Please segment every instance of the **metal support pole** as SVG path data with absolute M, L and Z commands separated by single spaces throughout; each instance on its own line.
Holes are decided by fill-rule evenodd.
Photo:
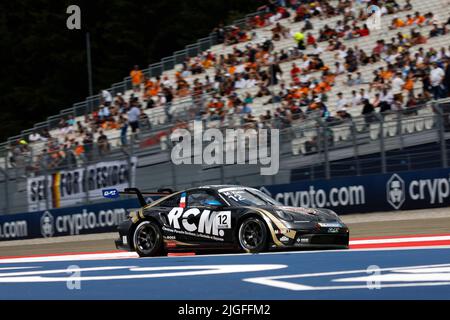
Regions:
M 10 206 L 9 197 L 9 176 L 7 172 L 7 171 L 2 168 L 0 168 L 0 172 L 4 175 L 5 179 L 5 207 L 4 214 L 9 214 L 11 210 Z
M 47 211 L 48 209 L 49 211 L 50 207 L 49 197 L 51 193 L 49 193 L 49 186 L 48 181 L 49 179 L 48 170 L 46 166 L 44 166 L 44 177 L 45 175 L 44 184 L 44 189 L 45 203 L 45 207 Z
M 325 177 L 328 181 L 331 177 L 330 170 L 329 151 L 328 139 L 327 124 L 325 123 L 321 123 L 321 128 L 323 140 L 324 150 L 323 149 L 324 154 L 325 172 Z
M 441 149 L 441 153 L 442 167 L 444 168 L 448 168 L 448 160 L 446 147 L 445 130 L 444 117 L 445 115 L 439 104 L 433 106 L 433 109 L 437 111 L 438 115 L 438 132 Z
M 354 122 L 352 121 L 351 129 L 352 135 L 352 140 L 354 151 L 354 157 L 356 160 L 356 172 L 357 176 L 360 176 L 361 174 L 360 162 L 359 157 L 359 150 L 356 136 L 357 132 L 356 126 Z
M 83 182 L 85 194 L 85 203 L 86 205 L 89 204 L 90 199 L 89 194 L 89 179 L 88 160 L 86 156 L 84 158 L 83 168 L 84 166 L 84 177 Z
M 387 173 L 386 157 L 385 146 L 384 127 L 384 119 L 382 116 L 378 116 L 378 120 L 380 121 L 380 144 L 381 164 L 382 172 L 383 174 Z

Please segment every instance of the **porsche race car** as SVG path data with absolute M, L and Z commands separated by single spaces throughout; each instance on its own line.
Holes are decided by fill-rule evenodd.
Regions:
M 157 193 L 145 193 L 134 188 L 119 192 L 115 190 L 104 191 L 104 196 L 109 197 L 121 194 L 135 194 L 143 207 L 130 213 L 127 220 L 118 227 L 119 237 L 115 245 L 119 249 L 136 252 L 142 257 L 147 257 L 165 255 L 169 251 L 175 252 L 179 251 L 196 252 L 208 250 L 237 250 L 249 253 L 258 253 L 270 250 L 316 248 L 348 249 L 349 243 L 349 230 L 334 211 L 326 209 L 301 208 L 284 206 L 257 189 L 240 186 L 204 186 L 177 192 L 169 190 L 161 190 Z M 146 203 L 145 196 L 157 196 L 162 197 L 150 204 Z

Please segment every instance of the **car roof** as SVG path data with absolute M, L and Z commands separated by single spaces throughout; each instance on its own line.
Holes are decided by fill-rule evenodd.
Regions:
M 193 188 L 191 188 L 184 191 L 189 191 L 207 189 L 212 190 L 219 191 L 223 189 L 236 189 L 249 188 L 249 187 L 238 185 L 204 185 L 206 186 L 202 186 Z

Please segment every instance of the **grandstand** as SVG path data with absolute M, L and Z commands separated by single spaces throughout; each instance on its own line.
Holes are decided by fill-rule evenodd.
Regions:
M 92 128 L 92 115 L 103 109 L 101 96 L 89 97 L 86 101 L 69 108 L 0 145 L 0 169 L 14 182 L 7 183 L 0 173 L 3 189 L 9 184 L 6 192 L 16 206 L 7 211 L 19 212 L 24 210 L 25 177 L 47 173 L 64 165 L 75 166 L 106 159 L 119 159 L 133 155 L 138 156 L 145 166 L 139 172 L 137 184 L 150 188 L 171 185 L 179 188 L 204 182 L 234 182 L 254 185 L 289 182 L 302 176 L 291 172 L 304 170 L 303 178 L 311 179 L 374 172 L 364 169 L 363 159 L 355 168 L 355 160 L 376 153 L 380 172 L 389 172 L 388 152 L 412 147 L 411 154 L 418 158 L 434 158 L 434 162 L 423 161 L 419 166 L 447 166 L 447 145 L 445 108 L 438 108 L 448 102 L 442 94 L 440 101 L 433 100 L 423 84 L 422 77 L 417 76 L 413 82 L 414 99 L 409 99 L 407 90 L 402 90 L 406 98 L 404 103 L 390 101 L 390 110 L 382 113 L 376 111 L 363 114 L 363 98 L 355 102 L 351 92 L 364 89 L 370 103 L 381 90 L 371 89 L 374 72 L 391 64 L 393 73 L 400 70 L 403 78 L 409 72 L 397 67 L 397 62 L 405 57 L 399 54 L 408 50 L 412 58 L 418 52 L 426 73 L 432 60 L 443 64 L 450 55 L 450 31 L 443 32 L 434 37 L 428 37 L 433 28 L 445 26 L 450 16 L 449 5 L 443 0 L 409 1 L 397 1 L 400 9 L 382 16 L 380 30 L 371 30 L 369 36 L 347 39 L 343 37 L 335 38 L 344 46 L 339 50 L 329 50 L 329 41 L 316 42 L 322 52 L 317 55 L 317 49 L 310 45 L 299 51 L 293 35 L 305 27 L 305 20 L 295 22 L 296 10 L 289 8 L 283 9 L 291 15 L 287 18 L 266 11 L 254 13 L 235 23 L 246 36 L 237 44 L 220 43 L 216 33 L 146 69 L 142 72 L 153 83 L 160 81 L 160 91 L 150 98 L 146 93 L 144 82 L 139 93 L 134 92 L 130 77 L 106 90 L 116 99 L 119 92 L 125 101 L 131 101 L 133 96 L 141 106 L 147 126 L 142 126 L 138 142 L 128 129 L 128 144 L 121 142 L 121 130 L 117 125 L 120 115 L 113 116 L 114 127 L 93 127 L 91 141 L 77 131 L 77 123 L 84 128 Z M 283 170 L 277 177 L 268 178 L 258 177 L 254 168 L 223 168 L 219 170 L 200 168 L 193 170 L 172 167 L 168 162 L 168 137 L 172 128 L 181 126 L 192 127 L 194 121 L 203 121 L 207 127 L 255 127 L 263 125 L 282 129 L 282 144 Z M 65 161 L 53 167 L 41 168 L 41 162 L 45 151 L 60 158 L 82 145 L 93 144 L 96 151 L 98 139 L 103 132 L 112 150 L 88 157 L 82 152 L 76 154 L 72 163 Z M 356 54 L 362 50 L 370 57 L 379 40 L 385 40 L 385 52 L 367 63 L 359 62 L 355 72 L 335 73 L 335 62 L 345 65 L 351 48 Z M 334 29 L 344 18 L 343 14 L 329 15 L 319 14 L 309 19 L 314 28 L 303 33 L 310 33 L 317 41 L 326 25 Z M 407 25 L 394 29 L 390 28 L 393 19 L 408 20 L 408 16 L 414 16 L 416 12 L 427 18 L 423 23 Z M 347 9 L 356 17 L 367 8 L 367 1 L 328 1 L 335 8 L 350 2 L 354 11 Z M 243 101 L 250 94 L 251 116 L 240 111 L 244 103 L 228 108 L 234 102 L 233 93 Z M 226 82 L 240 79 L 239 73 L 250 79 L 255 75 L 256 81 L 243 81 L 243 88 L 234 85 L 230 91 L 222 88 Z M 285 31 L 278 41 L 271 41 L 269 50 L 264 50 L 277 22 Z M 333 75 L 329 90 L 313 91 L 318 87 L 314 80 L 321 81 L 325 75 Z M 175 93 L 171 104 L 161 102 L 158 95 L 165 86 Z M 49 140 L 30 141 L 30 134 L 41 133 L 47 129 L 55 150 L 49 147 Z M 307 79 L 293 79 L 291 72 L 293 62 L 298 65 Z M 350 85 L 346 82 L 349 73 L 363 75 L 364 82 Z M 253 47 L 259 55 L 256 68 L 249 66 L 248 56 Z M 217 99 L 223 101 L 225 112 L 210 112 L 211 106 Z M 307 70 L 302 66 L 316 63 L 315 56 L 320 57 L 323 67 Z M 274 65 L 279 65 L 282 72 L 276 81 L 271 71 Z M 264 86 L 264 75 L 270 93 L 259 97 L 258 93 Z M 267 17 L 263 27 L 252 28 L 259 17 Z M 234 63 L 219 63 L 222 55 L 227 61 L 227 55 L 232 55 Z M 343 23 L 350 25 L 353 21 L 361 28 L 366 21 L 357 19 Z M 295 96 L 296 91 L 307 88 L 306 96 Z M 195 75 L 192 66 L 202 65 L 201 72 Z M 427 41 L 416 40 L 414 32 L 419 32 Z M 146 109 L 149 99 L 154 99 L 155 107 Z M 429 145 L 440 142 L 438 153 Z M 387 79 L 385 84 L 390 92 L 391 79 Z M 397 38 L 398 44 L 389 46 L 393 38 Z M 378 1 L 383 7 L 391 1 Z M 223 79 L 223 83 L 217 83 L 218 74 Z M 66 128 L 69 117 L 71 129 Z M 205 83 L 207 75 L 212 83 Z M 268 111 L 271 119 L 264 118 Z M 413 8 L 404 7 L 409 2 Z M 303 80 L 309 84 L 302 87 Z M 337 97 L 341 92 L 343 99 Z

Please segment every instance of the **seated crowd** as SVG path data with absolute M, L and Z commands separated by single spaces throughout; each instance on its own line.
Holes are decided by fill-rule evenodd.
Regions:
M 389 110 L 400 110 L 420 105 L 432 99 L 448 97 L 450 88 L 450 52 L 446 48 L 423 50 L 420 45 L 427 43 L 428 39 L 447 34 L 447 23 L 439 23 L 431 13 L 423 14 L 416 12 L 407 16 L 405 21 L 396 16 L 399 12 L 413 10 L 408 0 L 402 8 L 394 0 L 378 1 L 362 1 L 380 6 L 382 13 L 394 15 L 390 29 L 399 31 L 395 38 L 379 40 L 371 52 L 367 53 L 356 45 L 347 47 L 346 41 L 356 38 L 370 36 L 370 30 L 363 22 L 368 18 L 365 10 L 356 10 L 352 1 L 340 0 L 334 6 L 328 1 L 280 1 L 270 0 L 268 5 L 260 9 L 266 13 L 251 18 L 245 31 L 237 27 L 226 28 L 219 26 L 215 31 L 220 43 L 233 46 L 231 53 L 217 55 L 208 50 L 192 58 L 187 58 L 171 79 L 167 74 L 153 78 L 147 77 L 136 65 L 130 74 L 134 92 L 127 100 L 120 93 L 114 97 L 106 89 L 101 92 L 101 103 L 97 111 L 85 116 L 83 123 L 75 121 L 73 115 L 60 121 L 56 138 L 47 131 L 30 136 L 29 142 L 41 142 L 45 145 L 37 162 L 31 166 L 35 170 L 44 167 L 50 169 L 100 157 L 110 152 L 111 144 L 105 132 L 112 130 L 120 130 L 120 146 L 128 145 L 129 130 L 138 139 L 138 132 L 144 127 L 151 128 L 150 120 L 145 110 L 157 108 L 163 109 L 169 121 L 174 127 L 186 126 L 187 121 L 195 119 L 227 125 L 286 128 L 311 116 L 321 116 L 327 121 L 345 120 L 352 117 L 351 109 L 361 108 L 361 113 L 370 121 L 370 115 L 377 110 L 383 113 Z M 340 75 L 345 75 L 345 86 L 368 85 L 368 89 L 353 90 L 351 98 L 338 93 L 336 105 L 328 106 L 329 96 Z M 264 105 L 277 104 L 276 108 L 255 118 L 252 106 L 254 98 L 265 98 Z M 343 16 L 334 26 L 324 25 L 314 37 L 311 31 L 314 27 L 312 18 L 326 19 L 335 16 Z M 192 102 L 183 118 L 174 116 L 172 108 L 174 101 L 187 98 Z M 373 79 L 364 79 L 359 68 L 384 61 L 386 65 L 373 71 Z M 296 34 L 279 23 L 288 18 L 305 23 Z M 283 39 L 296 42 L 297 46 L 287 49 L 275 50 L 275 42 Z M 271 27 L 272 39 L 259 39 L 253 29 Z M 333 67 L 323 62 L 323 52 L 332 52 L 336 61 Z M 20 142 L 13 154 L 25 152 L 27 142 Z M 290 74 L 285 76 L 280 63 L 291 63 Z M 424 26 L 433 26 L 429 35 L 421 34 L 420 29 Z M 413 26 L 409 33 L 402 33 L 402 27 Z M 422 83 L 421 93 L 415 90 L 417 81 Z M 236 46 L 242 42 L 246 42 L 245 47 Z M 303 53 L 306 48 L 311 49 L 309 54 Z M 416 53 L 414 47 L 420 47 Z M 231 121 L 237 118 L 239 123 Z

